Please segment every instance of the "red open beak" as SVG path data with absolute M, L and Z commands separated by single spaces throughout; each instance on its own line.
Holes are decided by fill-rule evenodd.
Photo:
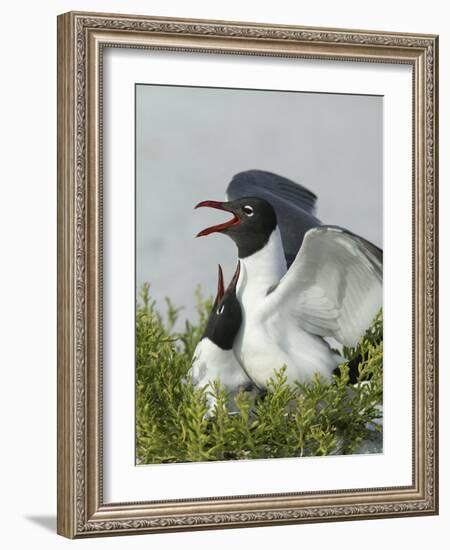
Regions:
M 213 309 L 217 307 L 218 305 L 222 300 L 225 292 L 224 283 L 223 272 L 221 267 L 219 263 L 218 268 L 218 282 L 217 291 L 213 306 Z
M 233 218 L 226 222 L 213 226 L 207 228 L 199 232 L 195 237 L 205 236 L 215 232 L 221 232 L 230 227 L 236 225 L 240 223 L 240 218 L 225 205 L 228 203 L 224 203 L 216 201 L 211 201 L 207 200 L 199 203 L 195 206 L 195 209 L 202 207 L 208 207 L 218 209 L 223 211 L 227 211 L 233 214 Z
M 227 293 L 229 290 L 233 290 L 236 291 L 236 287 L 239 279 L 240 273 L 240 261 L 238 260 L 237 266 L 234 274 L 227 288 Z

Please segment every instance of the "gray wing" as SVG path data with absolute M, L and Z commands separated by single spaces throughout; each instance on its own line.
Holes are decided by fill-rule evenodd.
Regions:
M 349 236 L 353 237 L 355 240 L 357 242 L 370 253 L 377 263 L 378 265 L 382 266 L 383 262 L 383 250 L 375 245 L 371 242 L 364 238 L 340 226 L 327 224 L 323 226 L 331 230 L 335 230 Z
M 382 305 L 382 253 L 379 249 L 364 239 L 335 226 L 322 226 L 308 232 L 298 256 L 279 284 L 267 298 L 265 318 L 288 319 L 308 332 L 321 336 L 330 336 L 347 346 L 354 346 L 367 329 Z
M 230 201 L 238 198 L 251 196 L 265 199 L 275 208 L 288 267 L 295 258 L 302 244 L 305 233 L 310 229 L 321 225 L 321 223 L 315 216 L 317 196 L 304 187 L 284 177 L 270 172 L 258 170 L 249 170 L 235 175 L 227 188 L 227 196 Z

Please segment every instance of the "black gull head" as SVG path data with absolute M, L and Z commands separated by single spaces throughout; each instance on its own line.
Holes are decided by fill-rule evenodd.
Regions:
M 238 248 L 239 258 L 244 258 L 249 256 L 261 249 L 265 246 L 274 230 L 277 226 L 277 217 L 274 209 L 268 201 L 262 198 L 254 197 L 243 197 L 228 202 L 206 201 L 201 202 L 195 207 L 209 207 L 225 211 L 233 214 L 233 218 L 223 223 L 209 227 L 200 232 L 197 236 L 205 236 L 217 232 L 224 233 L 234 241 Z
M 241 307 L 236 295 L 236 286 L 239 279 L 240 269 L 239 261 L 235 273 L 227 289 L 224 291 L 223 273 L 219 264 L 218 286 L 217 293 L 202 339 L 207 338 L 223 350 L 231 350 L 233 346 L 234 340 L 240 328 L 242 321 L 242 312 Z

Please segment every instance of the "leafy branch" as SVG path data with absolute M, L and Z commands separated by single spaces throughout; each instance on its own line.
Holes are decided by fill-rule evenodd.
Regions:
M 234 400 L 234 413 L 230 413 L 229 397 L 218 381 L 209 388 L 196 388 L 187 376 L 194 350 L 204 330 L 212 303 L 197 288 L 196 295 L 198 318 L 197 323 L 186 321 L 182 330 L 174 329 L 180 311 L 168 299 L 165 320 L 150 297 L 150 286 L 146 284 L 141 288 L 136 318 L 136 438 L 137 460 L 139 464 L 261 458 L 273 458 L 355 453 L 369 442 L 379 451 L 381 443 L 383 383 L 382 369 L 383 347 L 382 334 L 383 326 L 381 310 L 365 335 L 355 348 L 343 348 L 343 354 L 346 360 L 340 367 L 341 374 L 328 381 L 317 376 L 309 383 L 287 384 L 284 367 L 280 365 L 269 382 L 265 396 L 241 391 Z M 348 385 L 348 361 L 359 360 L 357 384 Z M 215 404 L 212 416 L 207 414 L 207 391 L 214 393 Z

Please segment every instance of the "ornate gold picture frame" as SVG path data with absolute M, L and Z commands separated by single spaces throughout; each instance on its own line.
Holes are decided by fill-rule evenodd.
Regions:
M 438 36 L 229 22 L 70 12 L 58 17 L 58 533 L 70 538 L 94 536 L 236 527 L 438 514 L 438 331 L 438 275 L 438 163 Z M 104 498 L 103 387 L 103 237 L 103 187 L 104 183 L 103 144 L 103 56 L 107 48 L 176 52 L 192 52 L 205 56 L 213 54 L 271 58 L 274 63 L 285 58 L 402 65 L 412 68 L 412 138 L 410 195 L 403 198 L 412 204 L 411 236 L 412 266 L 412 347 L 404 352 L 412 366 L 412 484 L 396 486 L 348 488 L 313 491 L 252 494 L 198 498 L 154 499 L 150 486 L 146 501 L 106 502 Z

